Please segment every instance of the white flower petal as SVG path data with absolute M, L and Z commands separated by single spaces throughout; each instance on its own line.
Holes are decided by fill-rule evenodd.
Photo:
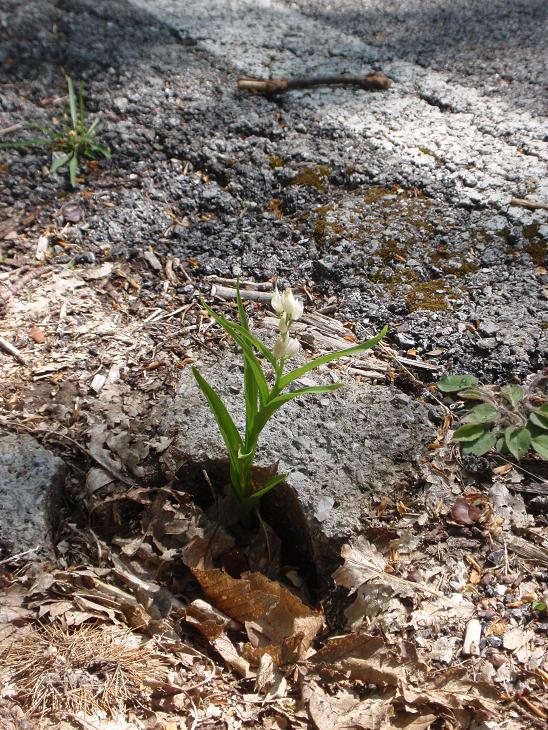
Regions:
M 288 338 L 286 346 L 286 357 L 292 357 L 296 356 L 299 352 L 300 348 L 300 344 L 298 340 L 294 338 Z
M 291 289 L 289 288 L 282 293 L 281 300 L 283 310 L 292 320 L 296 320 L 301 317 L 304 309 L 304 306 L 301 300 L 296 299 Z
M 284 311 L 282 300 L 282 296 L 279 291 L 277 287 L 276 287 L 271 299 L 271 305 L 274 311 L 278 314 L 282 314 Z

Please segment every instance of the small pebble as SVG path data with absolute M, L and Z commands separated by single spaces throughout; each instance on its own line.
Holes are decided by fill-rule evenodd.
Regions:
M 95 254 L 90 251 L 85 251 L 78 254 L 74 257 L 74 264 L 94 264 L 96 260 Z
M 505 552 L 503 548 L 494 551 L 488 554 L 486 560 L 490 564 L 496 566 L 500 565 L 504 557 L 504 552 Z

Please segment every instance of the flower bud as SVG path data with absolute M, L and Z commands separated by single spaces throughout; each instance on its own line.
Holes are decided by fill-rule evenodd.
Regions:
M 288 333 L 289 331 L 289 327 L 287 315 L 284 313 L 280 316 L 279 321 L 279 330 L 281 335 L 285 337 Z
M 286 339 L 281 336 L 276 340 L 273 350 L 275 358 L 278 360 L 285 355 L 286 345 Z

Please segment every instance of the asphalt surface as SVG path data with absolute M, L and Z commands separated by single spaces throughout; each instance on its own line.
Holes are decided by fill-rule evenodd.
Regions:
M 179 0 L 62 0 L 58 3 L 1 1 L 0 28 L 5 40 L 0 50 L 0 128 L 23 121 L 48 122 L 65 90 L 63 71 L 88 83 L 87 108 L 105 119 L 100 139 L 112 146 L 113 160 L 86 174 L 86 221 L 69 229 L 68 240 L 95 257 L 134 258 L 146 247 L 191 262 L 194 282 L 181 288 L 179 298 L 192 298 L 207 273 L 265 279 L 275 275 L 335 300 L 335 316 L 355 320 L 358 330 L 392 324 L 392 344 L 458 371 L 473 371 L 488 380 L 521 378 L 541 367 L 546 355 L 547 283 L 545 266 L 548 211 L 511 205 L 512 197 L 548 204 L 546 100 L 546 8 L 542 2 L 295 2 Z M 43 223 L 54 218 L 68 194 L 63 176 L 46 177 L 47 152 L 35 150 L 2 152 L 6 164 L 0 197 L 0 216 L 40 208 Z M 393 80 L 390 91 L 375 93 L 349 88 L 319 88 L 268 99 L 237 92 L 238 76 L 275 77 L 369 72 L 378 68 Z M 160 284 L 148 283 L 150 297 Z

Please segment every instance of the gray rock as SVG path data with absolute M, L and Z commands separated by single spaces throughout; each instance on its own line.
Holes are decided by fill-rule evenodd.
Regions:
M 398 345 L 402 348 L 406 349 L 410 348 L 415 347 L 416 343 L 414 338 L 408 334 L 403 332 L 397 332 L 394 338 Z
M 292 507 L 280 507 L 276 500 L 288 501 L 279 488 L 266 499 L 266 511 L 281 514 L 281 524 L 275 525 L 282 538 L 304 542 L 303 530 L 310 533 L 308 545 L 322 572 L 334 565 L 339 557 L 341 543 L 362 532 L 366 524 L 372 493 L 398 494 L 403 484 L 412 482 L 418 473 L 418 464 L 427 452 L 426 446 L 434 438 L 435 430 L 426 407 L 393 388 L 350 381 L 346 387 L 328 395 L 310 395 L 295 399 L 282 407 L 263 431 L 257 455 L 257 463 L 264 466 L 279 462 L 278 470 L 289 474 L 287 481 L 294 502 L 297 495 L 300 516 L 288 517 Z M 217 427 L 191 371 L 187 369 L 183 374 L 172 408 L 168 430 L 177 432 L 175 445 L 182 455 L 178 474 L 182 485 L 200 492 L 195 482 L 203 482 L 202 469 L 206 469 L 212 480 L 227 480 L 225 451 Z M 242 379 L 241 362 L 236 354 L 228 352 L 215 361 L 210 355 L 197 363 L 198 369 L 221 396 L 240 430 L 243 425 L 244 409 L 241 389 Z M 332 382 L 337 371 L 324 370 L 306 374 L 306 385 L 312 379 L 320 384 Z M 306 549 L 302 545 L 294 544 L 296 551 Z M 304 516 L 304 525 L 295 525 Z
M 0 430 L 0 551 L 15 554 L 33 548 L 41 547 L 47 550 L 52 548 L 51 529 L 54 524 L 66 470 L 64 462 L 45 449 L 32 437 Z

